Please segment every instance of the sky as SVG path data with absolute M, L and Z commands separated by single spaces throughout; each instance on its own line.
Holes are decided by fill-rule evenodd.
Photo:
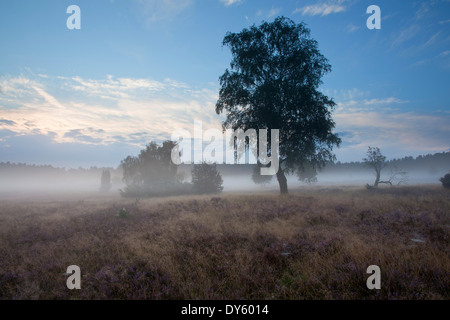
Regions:
M 231 52 L 221 44 L 227 32 L 235 32 L 283 16 L 307 25 L 321 52 L 329 61 L 333 70 L 325 76 L 320 89 L 337 103 L 333 116 L 342 144 L 333 150 L 339 162 L 361 161 L 369 146 L 377 146 L 388 159 L 450 151 L 450 0 L 404 1 L 326 0 L 284 1 L 266 0 L 42 0 L 0 1 L 0 162 L 16 162 L 70 167 L 117 166 L 127 155 L 135 155 L 150 142 L 167 140 L 175 130 L 184 129 L 193 132 L 194 121 L 202 121 L 203 129 L 220 128 L 224 116 L 214 113 L 220 87 L 219 78 L 230 65 Z M 371 15 L 366 9 L 371 5 L 377 5 L 381 12 L 381 29 L 369 29 L 365 23 Z M 66 11 L 71 4 L 80 7 L 80 29 L 68 29 L 73 11 Z

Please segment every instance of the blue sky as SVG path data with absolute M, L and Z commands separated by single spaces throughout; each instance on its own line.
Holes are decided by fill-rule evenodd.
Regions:
M 157 0 L 34 1 L 0 1 L 0 161 L 21 162 L 73 167 L 97 165 L 116 166 L 128 155 L 135 155 L 150 141 L 168 139 L 175 129 L 193 130 L 194 120 L 202 121 L 204 129 L 219 128 L 222 117 L 215 114 L 214 106 L 219 92 L 219 77 L 229 65 L 231 57 L 229 50 L 221 44 L 227 31 L 238 32 L 247 27 L 282 16 L 307 24 L 321 51 L 332 65 L 332 72 L 325 76 L 321 89 L 338 103 L 333 116 L 343 143 L 335 152 L 339 161 L 360 161 L 364 156 L 368 146 L 378 146 L 389 159 L 450 150 L 450 0 L 411 1 L 317 0 L 293 1 L 245 0 Z M 368 30 L 366 8 L 373 3 L 381 8 L 381 30 Z M 78 5 L 81 10 L 81 30 L 69 30 L 65 24 L 69 16 L 65 11 L 69 5 Z

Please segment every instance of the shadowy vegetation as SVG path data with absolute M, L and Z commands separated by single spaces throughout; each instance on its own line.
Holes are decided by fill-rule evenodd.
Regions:
M 171 159 L 171 153 L 176 144 L 174 141 L 164 141 L 161 146 L 152 141 L 137 157 L 129 156 L 125 159 L 121 161 L 121 167 L 123 171 L 123 181 L 126 185 L 124 189 L 119 191 L 123 197 L 152 197 L 176 195 L 188 194 L 192 194 L 192 185 L 181 181 L 181 177 L 177 174 L 178 166 L 173 163 Z
M 215 164 L 201 163 L 203 164 L 195 164 L 192 170 L 192 183 L 193 191 L 198 194 L 220 193 L 223 189 L 223 180 L 220 173 L 218 171 Z
M 450 173 L 447 174 L 443 177 L 440 178 L 440 182 L 441 182 L 444 188 L 450 188 Z
M 450 194 L 440 187 L 395 187 L 378 188 L 370 192 L 364 189 L 318 188 L 292 192 L 284 198 L 276 194 L 203 196 L 135 200 L 111 196 L 107 199 L 60 199 L 56 201 L 0 200 L 0 299 L 442 299 L 449 300 L 450 266 Z M 65 269 L 72 264 L 80 266 L 82 275 L 80 290 L 67 290 Z M 368 290 L 366 268 L 374 264 L 381 268 L 381 290 Z M 122 209 L 127 219 L 116 216 Z
M 157 197 L 196 194 L 200 194 L 217 193 L 223 191 L 223 180 L 215 164 L 209 164 L 205 163 L 193 165 L 191 171 L 192 179 L 192 183 L 183 182 L 184 173 L 178 171 L 178 166 L 173 163 L 171 157 L 172 150 L 177 143 L 170 141 L 166 141 L 160 146 L 154 142 L 147 145 L 146 149 L 142 150 L 138 157 L 129 156 L 120 163 L 123 170 L 123 180 L 126 184 L 124 190 L 120 190 L 121 195 L 125 197 Z

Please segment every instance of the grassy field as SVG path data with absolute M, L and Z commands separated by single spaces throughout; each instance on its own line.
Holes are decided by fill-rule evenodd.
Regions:
M 368 190 L 361 188 L 321 188 L 293 191 L 286 197 L 275 193 L 185 197 L 150 199 L 123 199 L 118 196 L 95 197 L 90 195 L 54 196 L 0 199 L 0 299 L 450 299 L 450 192 L 439 186 L 416 187 L 397 187 Z M 66 286 L 66 268 L 70 265 L 81 266 L 81 290 L 69 290 Z M 381 290 L 369 290 L 366 285 L 368 265 L 378 265 L 381 269 Z

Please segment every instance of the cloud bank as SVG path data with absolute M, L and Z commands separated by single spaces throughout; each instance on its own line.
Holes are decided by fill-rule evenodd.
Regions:
M 40 142 L 48 150 L 63 150 L 69 157 L 71 148 L 85 150 L 84 157 L 97 159 L 92 152 L 116 153 L 115 164 L 132 149 L 138 151 L 151 141 L 162 141 L 170 138 L 176 129 L 186 129 L 192 133 L 194 120 L 202 121 L 204 130 L 212 128 L 221 129 L 222 116 L 215 115 L 215 106 L 218 96 L 218 88 L 194 88 L 172 79 L 156 80 L 148 78 L 118 78 L 111 75 L 101 79 L 88 79 L 77 76 L 67 77 L 44 75 L 0 76 L 0 139 L 1 161 L 24 161 L 18 159 L 30 156 L 28 162 L 45 157 L 52 162 L 52 152 L 36 149 Z M 335 150 L 339 161 L 359 161 L 369 146 L 379 146 L 390 158 L 446 151 L 450 150 L 450 113 L 446 111 L 430 111 L 426 113 L 408 110 L 409 102 L 395 97 L 373 97 L 368 93 L 354 89 L 343 92 L 325 92 L 328 96 L 336 98 L 337 106 L 333 114 L 337 132 L 342 136 L 343 142 L 341 148 Z
M 26 77 L 22 76 L 16 77 L 2 76 L 0 80 L 1 93 L 0 98 L 0 130 L 8 130 L 8 136 L 38 134 L 49 136 L 55 143 L 75 143 L 101 145 L 108 145 L 116 143 L 125 143 L 139 146 L 143 146 L 152 140 L 162 140 L 169 139 L 172 132 L 180 127 L 190 129 L 195 119 L 203 121 L 205 125 L 220 128 L 220 118 L 214 113 L 214 106 L 217 99 L 216 89 L 196 89 L 170 79 L 159 81 L 148 79 L 120 78 L 109 76 L 104 79 L 86 79 L 79 77 L 58 77 L 42 76 Z

